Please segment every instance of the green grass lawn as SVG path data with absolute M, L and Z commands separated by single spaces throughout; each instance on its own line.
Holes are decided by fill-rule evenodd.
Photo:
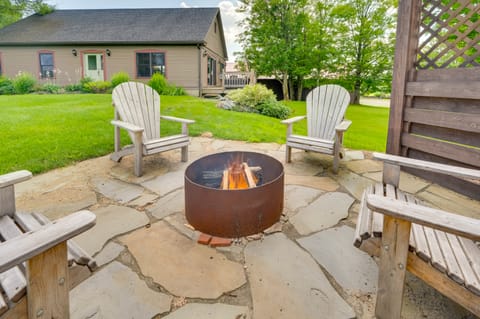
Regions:
M 26 169 L 36 173 L 68 165 L 74 162 L 107 154 L 113 151 L 113 127 L 109 122 L 114 117 L 110 94 L 65 94 L 63 95 L 30 95 L 0 96 L 0 174 L 22 169 Z M 181 97 L 162 96 L 162 114 L 195 119 L 196 123 L 190 126 L 190 135 L 197 136 L 205 132 L 212 132 L 215 138 L 241 140 L 252 142 L 268 142 L 285 143 L 285 126 L 277 119 L 255 114 L 241 113 L 218 109 L 214 100 L 201 99 L 187 96 Z M 345 135 L 344 143 L 346 148 L 385 151 L 388 120 L 388 109 L 353 105 L 348 108 L 346 117 L 354 122 Z M 293 110 L 292 116 L 305 114 L 305 102 L 290 102 L 286 104 Z M 179 124 L 162 121 L 162 134 L 178 133 L 180 128 Z M 306 133 L 306 123 L 303 121 L 294 127 L 296 133 Z M 128 136 L 124 134 L 121 141 L 128 144 Z

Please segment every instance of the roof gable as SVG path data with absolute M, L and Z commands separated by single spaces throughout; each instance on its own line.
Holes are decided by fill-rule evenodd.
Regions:
M 146 44 L 150 43 L 163 44 L 203 44 L 210 26 L 219 12 L 219 8 L 186 8 L 164 9 L 157 8 L 155 9 L 110 9 L 88 10 L 57 10 L 50 14 L 42 16 L 38 15 L 32 15 L 0 30 L 0 44 L 16 45 L 53 44 L 61 45 L 70 44 Z

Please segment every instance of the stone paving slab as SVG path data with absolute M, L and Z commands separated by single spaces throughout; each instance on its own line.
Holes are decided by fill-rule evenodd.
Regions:
M 251 288 L 253 303 L 253 319 L 290 319 L 294 318 L 311 319 L 319 319 L 354 318 L 355 314 L 351 307 L 338 295 L 316 263 L 306 252 L 296 245 L 283 234 L 274 234 L 261 241 L 250 242 L 245 249 L 245 257 L 249 281 Z
M 165 317 L 165 319 L 247 319 L 251 318 L 249 314 L 249 309 L 245 306 L 240 306 L 230 305 L 218 303 L 213 304 L 209 304 L 189 303 Z
M 161 198 L 153 205 L 147 209 L 155 218 L 161 219 L 169 215 L 179 212 L 183 212 L 185 208 L 185 197 L 183 189 L 178 189 L 166 195 Z
M 286 185 L 285 190 L 285 209 L 289 215 L 293 215 L 300 208 L 302 208 L 310 204 L 312 201 L 323 193 L 322 191 L 312 188 L 302 186 L 292 185 Z
M 341 226 L 322 231 L 307 237 L 298 239 L 297 242 L 311 254 L 319 264 L 323 266 L 335 279 L 344 289 L 348 290 L 352 293 L 375 293 L 377 288 L 376 285 L 378 278 L 378 266 L 370 256 L 359 249 L 353 246 L 354 229 L 347 226 Z
M 380 162 L 368 159 L 364 159 L 366 160 L 356 161 L 350 161 L 345 163 L 346 167 L 350 170 L 358 174 L 361 174 L 369 172 L 373 172 L 382 171 L 384 165 Z
M 170 172 L 163 175 L 158 176 L 151 180 L 142 183 L 141 185 L 146 188 L 156 193 L 161 196 L 163 196 L 171 192 L 184 186 L 184 170 L 179 170 L 181 171 Z
M 100 267 L 112 261 L 118 257 L 121 252 L 125 249 L 125 247 L 121 245 L 114 242 L 109 242 L 94 258 L 97 263 L 98 266 Z
M 162 286 L 173 295 L 193 298 L 217 299 L 224 293 L 235 290 L 246 283 L 244 271 L 241 264 L 228 260 L 225 256 L 214 249 L 198 244 L 173 230 L 164 221 L 160 221 L 147 228 L 143 228 L 121 238 L 121 242 L 126 245 L 137 261 L 143 274 L 148 277 L 152 277 L 154 281 Z
M 305 235 L 331 227 L 337 224 L 342 219 L 346 218 L 348 215 L 349 207 L 353 204 L 354 200 L 352 197 L 347 194 L 338 192 L 330 192 L 322 195 L 310 204 L 307 206 L 299 209 L 297 214 L 290 218 L 290 221 L 295 228 L 301 235 Z
M 401 171 L 400 175 L 399 188 L 404 191 L 411 194 L 415 194 L 421 190 L 427 187 L 430 183 L 421 178 L 412 175 Z M 373 173 L 369 173 L 363 174 L 363 176 L 371 179 L 377 182 L 382 182 L 382 172 L 375 172 Z
M 151 318 L 158 314 L 164 313 L 169 311 L 172 298 L 162 293 L 149 289 L 145 283 L 139 279 L 137 274 L 125 266 L 118 262 L 112 262 L 76 287 L 70 293 L 70 310 L 72 319 L 89 319 L 93 318 L 114 319 Z
M 353 150 L 346 150 L 345 152 L 345 156 L 344 161 L 361 160 L 365 159 L 365 155 L 364 155 L 363 151 Z
M 340 186 L 336 181 L 329 177 L 309 176 L 289 175 L 285 175 L 285 185 L 299 185 L 314 188 L 325 191 L 337 191 Z
M 116 201 L 122 204 L 127 203 L 137 198 L 142 194 L 144 189 L 142 187 L 121 181 L 117 180 L 109 179 L 99 177 L 92 180 L 92 181 L 98 191 L 106 197 Z
M 361 200 L 362 195 L 364 190 L 370 185 L 376 183 L 372 180 L 351 172 L 347 170 L 340 170 L 336 178 L 337 182 L 348 190 L 348 192 L 354 196 L 357 200 Z
M 93 255 L 102 249 L 105 243 L 112 238 L 143 226 L 149 223 L 148 217 L 143 213 L 131 208 L 120 206 L 111 205 L 106 207 L 100 208 L 92 211 L 97 217 L 95 226 L 87 231 L 75 237 L 75 241 L 87 252 L 91 255 Z

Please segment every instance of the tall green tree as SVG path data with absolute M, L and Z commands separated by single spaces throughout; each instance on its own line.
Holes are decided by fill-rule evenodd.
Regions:
M 395 16 L 396 12 L 393 0 L 338 0 L 337 5 L 332 12 L 333 19 L 335 20 L 336 48 L 331 67 L 339 76 L 352 94 L 352 103 L 359 104 L 360 94 L 368 91 L 381 90 L 390 85 L 393 64 Z
M 244 57 L 251 68 L 259 74 L 276 77 L 282 84 L 284 99 L 288 100 L 295 84 L 295 79 L 302 81 L 304 75 L 310 73 L 310 67 L 305 65 L 310 62 L 307 48 L 310 43 L 305 34 L 310 28 L 310 20 L 306 11 L 308 0 L 245 0 L 239 11 L 246 13 L 245 18 L 242 22 L 245 31 L 239 38 L 244 50 Z
M 43 2 L 43 0 L 0 0 L 0 28 L 10 24 L 20 19 L 25 16 L 35 13 L 44 15 L 49 13 L 53 11 L 54 7 Z

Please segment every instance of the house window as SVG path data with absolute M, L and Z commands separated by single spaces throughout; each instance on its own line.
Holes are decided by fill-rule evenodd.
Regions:
M 208 68 L 207 73 L 207 84 L 210 85 L 216 85 L 216 60 L 210 57 L 208 57 L 207 68 Z
M 40 73 L 40 77 L 43 78 L 54 78 L 54 64 L 53 53 L 39 53 Z
M 159 73 L 165 76 L 165 54 L 156 52 L 148 52 L 146 53 L 136 53 L 137 77 L 151 77 L 155 73 Z

